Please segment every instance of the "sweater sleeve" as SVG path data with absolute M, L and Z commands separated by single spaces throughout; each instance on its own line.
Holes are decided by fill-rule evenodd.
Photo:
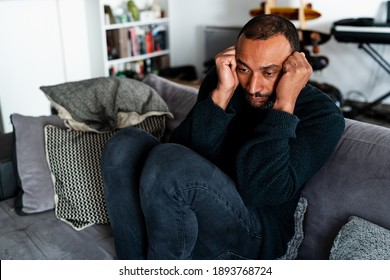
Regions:
M 223 147 L 228 126 L 235 115 L 235 111 L 231 105 L 225 111 L 214 103 L 210 95 L 212 91 L 215 87 L 217 82 L 217 78 L 215 70 L 212 70 L 205 78 L 200 88 L 197 101 L 185 119 L 174 131 L 169 141 L 187 146 L 212 161 L 217 163 L 220 159 L 223 151 Z
M 308 85 L 300 95 L 293 115 L 284 112 L 271 109 L 264 120 L 255 127 L 253 136 L 239 151 L 236 163 L 237 184 L 238 190 L 246 204 L 258 207 L 269 205 L 279 205 L 296 198 L 299 194 L 304 184 L 323 164 L 333 151 L 344 130 L 344 118 L 339 109 L 328 96 Z
M 226 112 L 212 102 L 211 96 L 196 104 L 189 115 L 174 132 L 172 136 L 171 141 L 187 146 L 194 150 L 212 161 L 218 161 L 222 152 L 223 142 L 227 132 L 227 128 L 231 120 L 234 115 L 234 111 L 230 112 Z

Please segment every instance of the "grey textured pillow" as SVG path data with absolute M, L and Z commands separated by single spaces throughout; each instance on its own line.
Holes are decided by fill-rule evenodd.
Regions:
M 304 238 L 303 223 L 308 203 L 306 198 L 302 196 L 301 196 L 298 202 L 294 215 L 294 225 L 295 231 L 294 235 L 288 243 L 286 254 L 279 259 L 288 260 L 292 260 L 297 258 L 299 248 Z
M 44 86 L 40 87 L 52 104 L 58 111 L 59 116 L 64 120 L 66 125 L 75 130 L 102 132 L 111 131 L 120 128 L 137 125 L 142 122 L 147 118 L 153 116 L 164 116 L 172 117 L 165 102 L 156 92 L 153 88 L 137 80 L 125 78 L 113 77 L 102 77 L 48 86 Z
M 333 245 L 331 249 L 330 258 L 332 260 L 390 260 L 390 230 L 384 228 L 362 218 L 355 216 L 351 216 L 346 224 L 342 227 L 334 241 Z
M 35 117 L 28 116 L 24 116 L 20 114 L 11 114 L 11 121 L 13 126 L 15 137 L 15 153 L 18 181 L 21 191 L 16 201 L 15 209 L 20 215 L 36 213 L 46 211 L 54 208 L 54 193 L 51 175 L 46 159 L 44 136 L 44 126 L 49 124 L 65 128 L 63 121 L 56 115 Z

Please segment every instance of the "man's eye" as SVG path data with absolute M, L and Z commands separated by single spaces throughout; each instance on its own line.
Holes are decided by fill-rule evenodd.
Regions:
M 248 69 L 240 67 L 236 68 L 238 69 L 238 71 L 245 73 L 249 72 L 248 71 Z

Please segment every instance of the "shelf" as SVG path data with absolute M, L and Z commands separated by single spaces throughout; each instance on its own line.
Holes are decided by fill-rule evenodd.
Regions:
M 119 23 L 115 24 L 105 25 L 105 30 L 113 30 L 122 28 L 126 28 L 138 26 L 142 26 L 160 24 L 169 23 L 169 18 L 159 18 L 161 19 L 157 19 L 146 21 L 139 21 L 133 22 Z
M 158 71 L 169 66 L 170 49 L 169 48 L 169 29 L 170 22 L 167 11 L 169 6 L 169 0 L 157 0 L 161 8 L 162 18 L 150 16 L 141 17 L 139 21 L 120 22 L 109 24 L 104 6 L 110 6 L 115 18 L 120 19 L 129 17 L 124 17 L 127 12 L 124 7 L 127 0 L 100 0 L 100 26 L 101 32 L 104 69 L 105 75 L 107 76 L 122 72 L 122 69 L 134 71 L 141 77 L 150 71 L 152 65 L 153 71 Z M 149 0 L 140 0 L 136 3 L 141 7 L 148 5 Z
M 162 50 L 164 51 L 159 51 L 131 57 L 120 58 L 107 61 L 107 66 L 110 67 L 120 64 L 126 64 L 124 63 L 139 61 L 144 60 L 150 58 L 166 55 L 169 55 L 170 51 L 168 50 Z

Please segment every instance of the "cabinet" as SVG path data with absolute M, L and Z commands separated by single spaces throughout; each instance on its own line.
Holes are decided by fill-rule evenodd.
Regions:
M 169 33 L 168 0 L 142 0 L 134 1 L 138 12 L 134 15 L 128 8 L 128 1 L 120 0 L 100 0 L 100 8 L 104 66 L 106 76 L 113 76 L 115 75 L 141 79 L 146 73 L 158 73 L 162 69 L 169 67 Z

